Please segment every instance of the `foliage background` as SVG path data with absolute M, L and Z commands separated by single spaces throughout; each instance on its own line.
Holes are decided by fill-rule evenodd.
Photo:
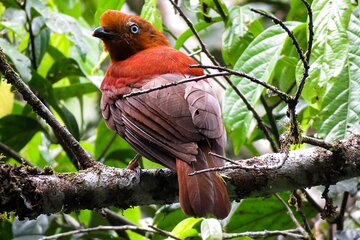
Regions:
M 165 0 L 132 1 L 56 0 L 27 0 L 20 2 L 13 0 L 0 0 L 0 46 L 21 77 L 90 153 L 98 160 L 110 166 L 125 167 L 135 154 L 126 142 L 107 129 L 101 117 L 98 104 L 100 93 L 98 88 L 109 61 L 98 40 L 91 36 L 92 30 L 98 26 L 100 15 L 107 9 L 125 9 L 146 18 L 169 37 L 175 47 L 189 53 L 199 50 L 190 30 L 175 28 L 179 20 L 168 16 L 175 12 Z M 294 93 L 304 70 L 295 49 L 286 33 L 278 26 L 250 11 L 250 6 L 269 11 L 285 21 L 299 41 L 302 48 L 306 50 L 308 34 L 306 9 L 300 0 L 249 1 L 244 1 L 237 5 L 235 1 L 195 1 L 183 0 L 182 7 L 216 58 L 229 68 L 245 72 L 277 87 L 284 92 Z M 331 141 L 344 138 L 351 134 L 360 133 L 360 24 L 358 3 L 347 0 L 313 0 L 311 4 L 314 16 L 314 44 L 311 60 L 310 74 L 297 109 L 298 121 L 304 133 Z M 208 220 L 188 218 L 181 212 L 178 205 L 135 207 L 127 210 L 111 209 L 138 225 L 152 224 L 179 237 L 196 237 L 207 224 L 215 231 L 235 232 L 290 229 L 295 227 L 287 215 L 286 209 L 274 196 L 264 199 L 246 199 L 233 205 L 233 210 L 229 217 L 221 222 L 222 227 Z M 0 141 L 13 149 L 39 167 L 49 166 L 57 172 L 77 171 L 75 167 L 57 142 L 53 132 L 31 109 L 9 85 L 0 81 Z M 224 92 L 223 115 L 229 138 L 228 155 L 232 158 L 243 158 L 273 151 L 261 131 L 257 127 L 252 115 L 231 87 Z M 83 210 L 78 212 L 39 217 L 35 220 L 20 220 L 11 215 L 5 216 L 0 224 L 0 239 L 31 239 L 79 228 L 112 224 L 96 211 Z M 288 130 L 286 104 L 267 92 L 260 86 L 245 79 L 233 76 L 231 80 L 238 86 L 259 113 L 265 123 L 270 126 L 274 141 L 280 143 L 280 135 Z M 358 180 L 354 179 L 334 188 L 331 193 L 335 201 L 341 201 L 344 190 L 351 192 L 352 200 L 344 230 L 337 232 L 338 236 L 353 234 L 359 226 L 359 209 L 357 189 Z M 305 202 L 304 212 L 317 236 L 328 237 L 331 224 L 319 219 L 319 211 Z M 115 231 L 73 235 L 71 239 L 117 238 Z M 130 239 L 143 239 L 141 235 L 128 231 Z M 161 167 L 148 161 L 143 161 L 143 167 Z M 313 197 L 322 205 L 317 189 L 313 189 Z M 5 158 L 6 163 L 19 164 L 13 158 Z M 203 55 L 196 55 L 199 61 L 208 62 Z M 289 198 L 289 193 L 282 193 L 284 199 Z M 156 235 L 152 239 L 162 239 Z M 292 146 L 298 148 L 305 146 Z

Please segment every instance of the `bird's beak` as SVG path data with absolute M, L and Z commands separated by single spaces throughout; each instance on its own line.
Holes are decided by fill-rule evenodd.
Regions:
M 118 38 L 118 36 L 112 32 L 105 29 L 105 28 L 101 26 L 97 28 L 93 31 L 92 36 L 95 37 L 99 38 L 103 40 L 113 40 Z

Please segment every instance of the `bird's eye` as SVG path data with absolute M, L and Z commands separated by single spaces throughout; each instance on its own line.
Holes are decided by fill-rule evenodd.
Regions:
M 132 24 L 130 27 L 130 32 L 133 34 L 138 34 L 140 31 L 140 29 L 138 25 L 136 24 Z

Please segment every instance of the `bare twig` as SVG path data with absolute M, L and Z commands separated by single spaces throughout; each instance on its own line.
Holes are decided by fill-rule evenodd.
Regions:
M 301 0 L 304 4 L 307 10 L 309 19 L 308 27 L 309 33 L 308 45 L 306 53 L 306 61 L 307 63 L 306 68 L 304 64 L 304 72 L 298 88 L 294 98 L 293 98 L 295 102 L 297 102 L 301 95 L 306 80 L 308 76 L 308 72 L 310 67 L 309 64 L 310 64 L 310 60 L 312 49 L 314 33 L 313 28 L 313 16 L 310 4 L 305 0 Z
M 102 159 L 104 157 L 106 153 L 109 149 L 115 140 L 117 136 L 117 133 L 115 132 L 107 144 L 104 148 L 101 153 L 97 159 L 97 161 L 103 162 Z
M 264 132 L 266 138 L 270 143 L 275 153 L 278 149 L 273 139 L 272 139 L 268 130 L 265 126 L 261 118 L 245 97 L 241 92 L 226 75 L 224 78 L 228 84 L 232 87 L 235 92 L 241 99 L 249 110 L 250 111 L 251 111 L 258 124 L 259 128 Z M 172 0 L 169 0 L 170 2 L 179 13 L 193 33 L 200 45 L 202 50 L 215 66 L 220 66 L 220 64 L 215 58 L 209 51 L 206 47 L 205 43 L 203 42 L 191 21 L 186 16 L 179 6 Z
M 40 238 L 41 240 L 56 239 L 62 237 L 70 236 L 72 235 L 84 233 L 88 233 L 98 231 L 112 231 L 110 230 L 117 231 L 124 231 L 128 230 L 135 231 L 144 231 L 152 233 L 158 233 L 165 236 L 163 233 L 147 227 L 142 227 L 130 225 L 125 225 L 123 226 L 99 226 L 97 227 L 80 229 L 66 232 L 52 235 L 51 236 L 47 236 Z
M 25 164 L 30 166 L 34 166 L 31 162 L 21 156 L 14 150 L 5 144 L 1 142 L 0 143 L 0 150 L 5 154 L 10 157 L 11 157 L 19 163 L 21 164 L 25 163 Z
M 25 1 L 24 4 L 22 7 L 25 13 L 26 19 L 28 25 L 28 29 L 30 40 L 32 61 L 31 60 L 33 68 L 36 69 L 38 68 L 37 63 L 36 55 L 35 42 L 35 38 L 32 27 L 32 20 L 27 13 L 26 9 L 25 11 L 27 1 L 26 3 Z
M 325 188 L 322 194 L 322 198 L 325 199 L 325 205 L 323 210 L 321 213 L 321 217 L 322 219 L 326 219 L 329 223 L 335 223 L 337 219 L 337 214 L 336 210 L 337 206 L 334 206 L 333 203 L 332 199 L 328 196 L 330 185 L 325 185 Z
M 153 229 L 159 233 L 161 233 L 161 235 L 169 237 L 172 239 L 179 240 L 183 240 L 180 238 L 176 237 L 170 233 L 166 231 L 151 225 L 148 226 Z
M 198 68 L 211 69 L 215 69 L 223 72 L 223 71 L 227 72 L 232 73 L 232 75 L 243 77 L 249 80 L 262 86 L 278 95 L 282 100 L 286 102 L 291 98 L 287 93 L 283 92 L 275 87 L 266 83 L 266 82 L 260 80 L 243 72 L 241 72 L 229 69 L 225 67 L 220 66 L 202 65 L 192 65 L 189 67 Z
M 293 195 L 296 199 L 296 207 L 297 211 L 301 217 L 302 220 L 304 224 L 305 229 L 310 238 L 311 239 L 315 239 L 313 235 L 309 224 L 305 215 L 303 211 L 302 203 L 302 199 L 300 195 L 298 194 L 296 190 L 294 192 L 293 190 Z
M 28 103 L 38 115 L 44 119 L 50 126 L 53 130 L 64 150 L 80 164 L 82 168 L 87 168 L 92 166 L 96 163 L 87 151 L 84 150 L 79 143 L 71 134 L 66 128 L 65 126 L 61 125 L 58 121 L 49 110 L 29 88 L 21 79 L 17 73 L 13 69 L 7 61 L 3 52 L 0 48 L 0 71 L 4 76 L 8 83 L 12 84 Z
M 288 205 L 281 197 L 279 194 L 276 193 L 274 194 L 277 199 L 284 205 L 287 210 L 289 216 L 293 222 L 296 226 L 298 230 L 302 233 L 303 236 L 307 236 L 307 232 L 305 230 L 298 221 L 294 215 L 291 209 Z
M 146 94 L 154 91 L 163 89 L 186 83 L 191 82 L 199 81 L 200 80 L 214 77 L 218 76 L 222 76 L 231 75 L 230 73 L 226 72 L 220 72 L 218 73 L 206 74 L 202 76 L 193 77 L 181 79 L 182 80 L 177 81 L 151 88 L 137 91 L 132 92 L 128 94 L 123 95 L 122 97 L 125 98 L 142 95 L 142 94 Z
M 299 57 L 303 63 L 304 67 L 308 65 L 302 50 L 299 43 L 292 32 L 281 20 L 274 16 L 272 16 L 262 11 L 256 10 L 258 9 L 251 8 L 251 12 L 252 11 L 270 19 L 276 24 L 278 24 L 281 28 L 285 30 L 285 31 L 291 39 L 296 49 L 299 56 Z
M 241 237 L 260 238 L 265 238 L 273 236 L 277 236 L 281 235 L 286 236 L 297 239 L 299 239 L 303 237 L 303 235 L 297 234 L 300 231 L 296 229 L 291 229 L 293 230 L 277 230 L 269 231 L 269 230 L 254 232 L 231 233 L 224 233 L 223 236 L 224 239 L 231 239 Z
M 207 172 L 218 171 L 222 171 L 228 169 L 237 169 L 256 170 L 275 170 L 281 168 L 284 164 L 289 154 L 285 153 L 281 153 L 284 155 L 280 160 L 280 161 L 275 164 L 270 164 L 259 159 L 253 158 L 249 160 L 232 160 L 221 155 L 220 155 L 213 153 L 209 153 L 213 156 L 226 161 L 229 162 L 233 163 L 235 165 L 228 165 L 221 167 L 208 168 L 206 169 L 195 171 L 187 175 L 192 176 Z
M 312 145 L 321 147 L 325 149 L 333 151 L 336 148 L 335 145 L 320 139 L 313 138 L 308 136 L 302 136 L 302 141 L 303 143 L 307 143 Z
M 262 97 L 261 95 L 260 99 L 263 105 L 269 120 L 272 132 L 274 136 L 276 142 L 279 147 L 280 145 L 280 136 L 279 132 L 274 115 L 273 114 L 272 110 L 266 101 L 263 95 Z
M 343 230 L 344 226 L 344 217 L 347 204 L 347 202 L 349 198 L 349 192 L 344 192 L 344 193 L 340 209 L 339 213 L 336 220 L 337 228 L 338 232 L 339 231 Z
M 108 208 L 103 208 L 98 210 L 98 212 L 106 218 L 112 226 L 122 226 L 126 225 L 130 226 L 138 226 L 132 222 L 128 219 L 121 215 L 116 212 L 113 211 Z M 140 230 L 133 230 L 133 232 L 135 232 L 143 236 L 147 235 L 146 234 L 146 231 Z M 126 237 L 124 236 L 120 236 L 127 232 L 115 230 L 119 236 L 120 237 Z
M 323 210 L 321 206 L 318 204 L 317 203 L 312 197 L 306 189 L 302 188 L 303 189 L 300 189 L 305 195 L 308 202 L 319 212 L 321 212 Z

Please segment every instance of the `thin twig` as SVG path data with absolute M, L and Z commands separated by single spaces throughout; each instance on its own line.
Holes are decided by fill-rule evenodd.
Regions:
M 104 162 L 102 160 L 102 159 L 105 155 L 108 150 L 111 146 L 112 144 L 115 140 L 117 136 L 117 133 L 115 132 L 107 144 L 104 148 L 99 156 L 96 161 Z
M 293 230 L 273 230 L 271 231 L 267 230 L 255 232 L 251 232 L 233 233 L 224 233 L 223 235 L 223 239 L 231 239 L 241 237 L 260 238 L 266 238 L 268 237 L 281 235 L 291 237 L 297 239 L 303 238 L 303 235 L 297 234 L 296 233 L 300 231 L 296 229 L 291 229 Z
M 305 195 L 308 202 L 320 213 L 323 209 L 312 197 L 306 189 L 300 189 Z
M 268 130 L 265 126 L 261 118 L 245 97 L 241 92 L 233 83 L 227 76 L 223 76 L 226 81 L 235 92 L 241 99 L 244 103 L 247 108 L 253 115 L 257 122 L 259 127 L 264 133 L 266 138 L 270 143 L 275 153 L 278 149 L 273 139 L 272 139 Z M 214 65 L 219 66 L 221 65 L 209 51 L 206 47 L 205 43 L 203 42 L 191 21 L 186 16 L 179 6 L 172 0 L 169 0 L 170 2 L 173 6 L 179 13 L 193 33 L 200 45 L 202 50 Z
M 110 230 L 117 231 L 124 231 L 128 230 L 135 231 L 144 231 L 154 233 L 158 233 L 162 235 L 163 235 L 163 233 L 152 229 L 147 227 L 142 227 L 129 225 L 126 225 L 122 226 L 99 226 L 97 227 L 80 229 L 66 232 L 52 235 L 51 236 L 47 236 L 40 238 L 41 240 L 56 239 L 62 237 L 71 236 L 76 234 L 93 232 L 98 231 L 112 231 Z
M 268 165 L 270 164 L 266 162 L 259 162 L 256 164 L 253 162 L 259 159 L 253 158 L 252 158 L 248 160 L 235 160 L 236 161 L 234 165 L 228 165 L 220 167 L 216 167 L 199 170 L 188 174 L 188 176 L 192 176 L 206 172 L 221 171 L 228 169 L 236 169 L 257 170 L 275 170 L 281 168 L 284 164 L 288 156 L 288 154 L 287 153 L 283 153 L 284 157 L 277 163 L 272 165 Z M 235 161 L 220 155 L 213 153 L 209 153 L 213 156 L 226 161 L 230 162 L 234 162 Z
M 276 24 L 278 24 L 288 35 L 291 39 L 296 49 L 299 56 L 299 57 L 303 63 L 304 67 L 308 65 L 302 50 L 299 43 L 292 32 L 281 20 L 274 16 L 272 16 L 262 11 L 256 10 L 258 9 L 251 8 L 251 12 L 252 11 L 270 19 Z
M 239 165 L 239 163 L 235 160 L 230 159 L 217 154 L 212 152 L 210 152 L 209 155 L 215 156 L 215 157 L 223 160 L 227 162 L 231 163 L 235 165 Z M 220 156 L 222 157 L 219 157 Z
M 192 65 L 189 67 L 195 68 L 214 69 L 221 71 L 225 71 L 231 73 L 232 73 L 232 75 L 243 77 L 253 82 L 262 86 L 271 91 L 280 97 L 283 101 L 287 102 L 291 98 L 287 93 L 283 92 L 275 87 L 266 83 L 266 82 L 260 80 L 243 72 L 241 72 L 234 70 L 229 69 L 225 67 L 220 66 L 202 65 Z
M 74 158 L 73 160 L 79 163 L 83 169 L 96 165 L 96 163 L 91 156 L 70 133 L 65 126 L 61 125 L 57 119 L 53 115 L 50 111 L 39 99 L 29 88 L 21 79 L 17 73 L 13 69 L 7 61 L 3 52 L 0 48 L 0 71 L 4 76 L 8 83 L 12 84 L 16 89 L 39 116 L 43 118 L 50 126 L 57 137 L 60 143 L 69 156 Z
M 172 239 L 178 240 L 182 240 L 182 239 L 177 237 L 166 231 L 156 227 L 152 225 L 147 226 L 153 229 L 159 233 L 160 233 L 164 236 L 170 237 Z
M 296 103 L 300 97 L 306 81 L 310 67 L 310 60 L 312 49 L 314 33 L 313 28 L 313 16 L 310 4 L 305 0 L 301 0 L 304 4 L 307 10 L 309 18 L 308 28 L 309 32 L 308 47 L 307 46 L 306 57 L 307 67 L 304 66 L 304 72 L 298 88 L 296 93 L 293 99 Z
M 312 145 L 321 147 L 325 149 L 333 151 L 336 148 L 335 145 L 332 144 L 323 140 L 314 138 L 312 137 L 306 136 L 302 136 L 302 141 L 303 143 L 307 143 Z
M 6 155 L 13 158 L 15 160 L 19 163 L 21 164 L 25 164 L 24 163 L 29 166 L 33 166 L 35 165 L 28 160 L 19 155 L 17 152 L 5 144 L 1 142 L 0 143 L 0 150 Z
M 294 215 L 291 209 L 288 205 L 281 197 L 279 194 L 276 193 L 274 194 L 277 199 L 284 205 L 287 210 L 289 216 L 293 222 L 296 226 L 298 230 L 302 233 L 303 236 L 307 236 L 307 232 L 305 230 L 298 221 Z
M 97 211 L 103 215 L 112 226 L 122 226 L 126 225 L 131 226 L 138 226 L 132 222 L 128 219 L 113 211 L 108 208 L 103 208 Z M 147 235 L 146 234 L 146 231 L 140 230 L 131 230 L 134 232 L 143 236 Z M 118 233 L 122 231 L 116 231 L 119 236 L 121 235 Z
M 279 132 L 273 112 L 269 105 L 267 103 L 264 97 L 262 96 L 261 95 L 260 99 L 263 105 L 269 120 L 272 132 L 274 136 L 276 142 L 279 147 L 280 145 L 280 136 Z
M 35 70 L 38 68 L 37 63 L 36 55 L 35 42 L 35 37 L 32 28 L 32 19 L 30 19 L 29 14 L 28 16 L 26 9 L 25 11 L 26 6 L 26 2 L 24 2 L 24 5 L 22 7 L 25 13 L 26 19 L 26 20 L 28 24 L 29 30 L 28 28 L 29 33 L 31 49 L 31 53 L 32 59 L 31 58 L 32 65 Z
M 194 53 L 197 53 L 198 51 L 195 52 L 192 52 L 184 45 L 181 47 L 187 52 L 189 57 L 191 57 L 198 62 L 200 61 L 195 57 Z M 167 27 L 164 27 L 164 31 L 168 33 L 175 41 L 178 39 Z M 213 78 L 218 85 L 223 89 L 226 89 L 225 85 L 218 79 L 217 78 Z M 205 68 L 206 73 L 210 73 L 210 71 L 206 69 Z M 199 51 L 201 52 L 202 52 L 201 49 Z
M 304 224 L 306 232 L 307 232 L 310 238 L 311 239 L 315 239 L 313 235 L 309 224 L 305 215 L 303 211 L 302 200 L 301 196 L 298 194 L 296 190 L 293 191 L 293 195 L 296 199 L 296 203 L 297 205 L 296 207 L 297 211 L 299 214 Z
M 344 227 L 344 217 L 347 204 L 347 203 L 349 196 L 349 192 L 345 191 L 343 197 L 339 213 L 336 220 L 337 228 L 338 231 L 342 231 Z
M 230 73 L 226 72 L 218 72 L 220 73 L 216 73 L 206 74 L 201 76 L 186 78 L 177 81 L 151 88 L 137 91 L 132 92 L 128 94 L 123 95 L 123 98 L 125 98 L 137 96 L 144 94 L 146 94 L 154 91 L 163 89 L 190 82 L 198 81 L 204 79 L 210 78 L 218 76 L 222 76 L 231 75 Z

